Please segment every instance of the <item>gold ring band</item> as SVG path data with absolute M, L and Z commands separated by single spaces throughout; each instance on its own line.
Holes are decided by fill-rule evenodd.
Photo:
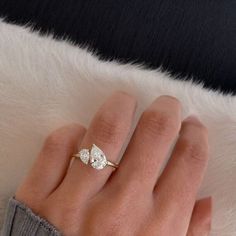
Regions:
M 104 169 L 105 167 L 109 167 L 109 166 L 115 169 L 118 168 L 118 164 L 112 162 L 108 160 L 107 159 L 103 151 L 94 144 L 93 143 L 91 150 L 87 149 L 81 149 L 78 153 L 73 155 L 72 157 L 76 158 L 83 162 L 83 163 L 87 165 L 89 164 L 94 168 L 98 170 Z
M 115 169 L 118 168 L 118 164 L 110 162 L 111 161 L 107 161 L 107 166 L 109 166 L 115 168 Z

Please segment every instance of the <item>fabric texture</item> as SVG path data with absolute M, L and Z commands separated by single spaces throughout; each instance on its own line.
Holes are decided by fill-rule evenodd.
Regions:
M 45 33 L 51 32 L 58 38 L 67 38 L 80 45 L 86 45 L 99 54 L 100 58 L 109 60 L 114 59 L 124 62 L 141 63 L 150 68 L 161 68 L 168 71 L 178 79 L 189 79 L 203 83 L 206 87 L 223 91 L 227 93 L 232 92 L 236 94 L 236 1 L 208 0 L 122 0 L 113 1 L 107 0 L 102 1 L 94 0 L 59 0 L 36 0 L 32 1 L 22 0 L 0 0 L 0 15 L 9 21 L 20 24 L 29 24 Z
M 7 211 L 4 224 L 2 236 L 58 236 L 62 235 L 56 228 L 47 221 L 34 213 L 31 209 L 24 204 L 18 201 L 14 198 L 13 197 L 9 200 L 8 204 Z
M 106 62 L 100 60 L 89 51 L 66 41 L 57 41 L 50 35 L 43 37 L 27 28 L 0 22 L 0 142 L 0 217 L 1 225 L 7 202 L 10 196 L 14 195 L 16 188 L 28 171 L 32 163 L 37 156 L 47 135 L 53 130 L 71 122 L 76 122 L 87 126 L 98 108 L 114 90 L 123 90 L 138 98 L 138 108 L 135 121 L 137 121 L 141 113 L 157 96 L 164 95 L 176 96 L 181 102 L 183 110 L 183 118 L 191 114 L 197 115 L 208 128 L 209 132 L 210 152 L 210 161 L 203 184 L 198 194 L 198 198 L 211 195 L 214 201 L 212 231 L 211 236 L 231 236 L 236 235 L 236 184 L 236 97 L 231 95 L 224 95 L 215 91 L 204 89 L 201 84 L 196 84 L 191 81 L 175 80 L 168 73 L 163 73 L 158 70 L 149 70 L 141 65 L 120 64 L 116 61 Z

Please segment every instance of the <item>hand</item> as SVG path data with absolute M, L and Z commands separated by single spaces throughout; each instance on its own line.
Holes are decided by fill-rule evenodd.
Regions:
M 179 101 L 173 97 L 163 96 L 156 99 L 141 116 L 134 132 L 117 169 L 114 172 L 112 167 L 106 167 L 102 170 L 97 170 L 83 163 L 79 159 L 75 159 L 70 166 L 71 156 L 82 148 L 90 148 L 93 143 L 102 149 L 110 161 L 117 162 L 123 145 L 129 134 L 133 119 L 137 101 L 131 96 L 122 92 L 116 92 L 104 103 L 95 116 L 87 131 L 80 125 L 73 124 L 55 131 L 48 137 L 41 152 L 35 162 L 30 172 L 23 183 L 16 192 L 15 198 L 29 206 L 35 213 L 45 218 L 59 229 L 64 235 L 103 236 L 186 236 L 202 236 L 209 235 L 211 219 L 211 197 L 196 202 L 196 198 L 208 161 L 208 137 L 207 130 L 197 118 L 191 116 L 181 123 L 181 106 Z M 170 159 L 160 176 L 161 168 L 170 151 L 178 135 L 178 139 Z

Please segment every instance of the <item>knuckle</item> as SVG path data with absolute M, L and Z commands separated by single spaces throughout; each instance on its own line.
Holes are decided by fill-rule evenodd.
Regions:
M 161 112 L 153 110 L 148 110 L 143 113 L 142 118 L 142 122 L 145 133 L 146 133 L 150 136 L 154 137 L 162 136 L 168 138 L 170 138 L 177 133 L 178 125 L 174 116 L 168 113 Z
M 93 126 L 93 131 L 92 133 L 93 137 L 101 142 L 106 143 L 115 143 L 119 140 L 120 136 L 125 130 L 125 125 L 121 117 L 118 115 L 108 111 L 106 111 L 101 114 L 97 115 L 96 120 Z
M 53 148 L 54 150 L 54 148 L 59 146 L 63 143 L 62 140 L 61 134 L 60 136 L 57 131 L 55 131 L 49 135 L 46 139 L 45 143 L 46 147 L 50 149 Z
M 191 141 L 191 140 L 183 137 L 180 143 L 181 152 L 184 152 L 187 159 L 188 159 L 197 164 L 201 164 L 199 165 L 206 163 L 208 154 L 208 148 L 206 144 L 204 142 L 200 141 Z
M 66 136 L 62 135 L 61 134 L 59 131 L 55 131 L 49 135 L 46 139 L 44 145 L 44 150 L 45 150 L 50 153 L 55 151 L 59 149 L 68 148 L 68 145 L 72 145 L 71 144 L 67 138 Z
M 119 222 L 119 216 L 112 206 L 112 210 L 108 208 L 103 209 L 104 208 L 98 207 L 96 207 L 91 211 L 90 212 L 88 220 L 89 225 L 93 225 L 93 227 L 91 229 L 90 227 L 91 235 L 118 235 L 119 229 L 121 229 L 121 226 Z M 114 222 L 114 215 L 116 216 L 116 220 Z M 102 225 L 104 225 L 104 227 L 99 227 Z M 104 210 L 102 212 L 101 208 L 102 209 Z M 99 214 L 97 213 L 100 212 Z

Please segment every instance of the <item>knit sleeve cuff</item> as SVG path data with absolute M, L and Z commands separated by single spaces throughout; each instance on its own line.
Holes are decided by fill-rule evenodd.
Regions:
M 17 236 L 21 235 L 28 236 L 61 236 L 62 234 L 52 225 L 46 220 L 37 215 L 28 207 L 24 204 L 18 201 L 13 197 L 9 199 L 7 210 L 3 227 L 3 236 Z

